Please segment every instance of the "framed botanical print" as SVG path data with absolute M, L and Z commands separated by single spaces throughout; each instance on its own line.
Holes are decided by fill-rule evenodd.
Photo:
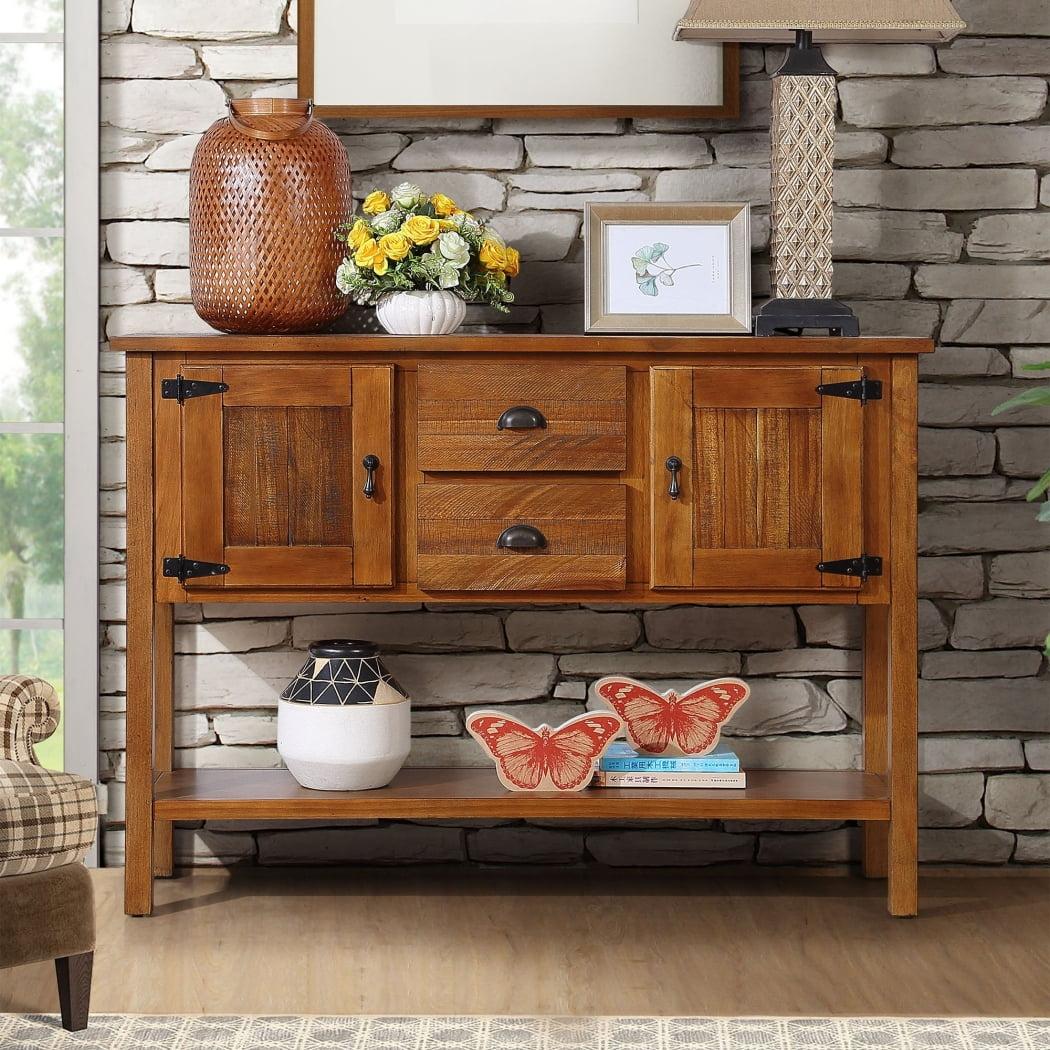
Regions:
M 686 0 L 381 0 L 298 0 L 299 94 L 314 101 L 321 118 L 507 116 L 531 117 L 660 116 L 731 118 L 740 114 L 739 47 L 706 41 L 674 41 L 673 34 Z
M 704 203 L 658 204 L 587 204 L 585 221 L 586 297 L 586 327 L 588 332 L 675 333 L 679 334 L 750 333 L 752 329 L 750 208 L 748 203 Z

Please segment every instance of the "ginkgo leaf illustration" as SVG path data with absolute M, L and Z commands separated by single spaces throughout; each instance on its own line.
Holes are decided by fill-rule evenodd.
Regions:
M 680 271 L 700 268 L 702 264 L 698 263 L 682 266 L 673 266 L 665 258 L 671 247 L 662 241 L 640 248 L 631 259 L 633 265 L 639 290 L 644 295 L 651 297 L 658 297 L 660 287 L 671 288 L 676 287 L 676 277 Z

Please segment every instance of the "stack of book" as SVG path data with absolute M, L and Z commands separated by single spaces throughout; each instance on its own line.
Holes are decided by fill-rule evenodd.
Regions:
M 610 747 L 599 763 L 595 786 L 606 788 L 742 789 L 746 787 L 746 775 L 741 769 L 736 753 L 723 746 L 703 757 L 672 758 L 649 755 L 637 752 L 626 743 L 617 742 Z

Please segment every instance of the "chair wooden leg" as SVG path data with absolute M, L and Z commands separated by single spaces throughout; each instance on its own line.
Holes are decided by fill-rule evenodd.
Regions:
M 56 959 L 55 963 L 59 994 L 62 1025 L 65 1030 L 73 1032 L 83 1031 L 88 1027 L 93 961 L 93 951 L 79 955 Z

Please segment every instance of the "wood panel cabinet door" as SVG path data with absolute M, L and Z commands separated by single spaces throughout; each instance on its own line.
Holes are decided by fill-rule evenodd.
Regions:
M 182 406 L 182 491 L 184 556 L 189 559 L 229 565 L 228 574 L 187 580 L 187 589 L 388 587 L 393 585 L 393 368 L 340 365 L 263 365 L 181 368 L 183 380 L 222 384 L 222 392 L 187 398 Z
M 652 587 L 657 588 L 751 590 L 835 590 L 859 588 L 860 579 L 818 569 L 822 565 L 863 556 L 863 413 L 875 407 L 842 395 L 842 384 L 854 384 L 864 377 L 860 367 L 785 366 L 781 367 L 651 369 Z M 838 393 L 819 393 L 831 385 Z

